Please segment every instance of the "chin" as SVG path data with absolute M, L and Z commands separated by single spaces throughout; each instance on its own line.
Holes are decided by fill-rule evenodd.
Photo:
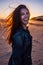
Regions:
M 27 25 L 29 23 L 24 23 L 24 25 Z

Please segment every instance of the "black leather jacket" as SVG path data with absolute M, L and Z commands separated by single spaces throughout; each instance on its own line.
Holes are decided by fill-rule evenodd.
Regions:
M 10 58 L 9 63 L 8 65 L 32 65 L 31 53 L 32 47 L 32 36 L 31 36 L 29 31 L 27 30 L 23 30 L 25 29 L 21 28 L 18 30 L 17 31 L 13 36 L 12 39 L 12 54 Z

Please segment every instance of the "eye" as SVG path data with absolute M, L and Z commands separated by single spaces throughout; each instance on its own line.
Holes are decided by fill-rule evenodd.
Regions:
M 28 14 L 28 12 L 25 13 Z
M 21 13 L 21 16 L 25 14 L 23 13 Z

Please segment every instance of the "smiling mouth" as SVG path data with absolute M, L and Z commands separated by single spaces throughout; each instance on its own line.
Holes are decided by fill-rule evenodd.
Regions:
M 25 20 L 23 21 L 27 21 L 29 20 Z

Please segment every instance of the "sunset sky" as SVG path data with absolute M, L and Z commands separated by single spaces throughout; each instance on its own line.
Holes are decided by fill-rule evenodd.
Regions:
M 43 0 L 0 0 L 0 18 L 6 18 L 16 7 L 20 4 L 24 4 L 29 8 L 31 15 L 31 17 L 35 17 L 38 16 L 43 15 Z

